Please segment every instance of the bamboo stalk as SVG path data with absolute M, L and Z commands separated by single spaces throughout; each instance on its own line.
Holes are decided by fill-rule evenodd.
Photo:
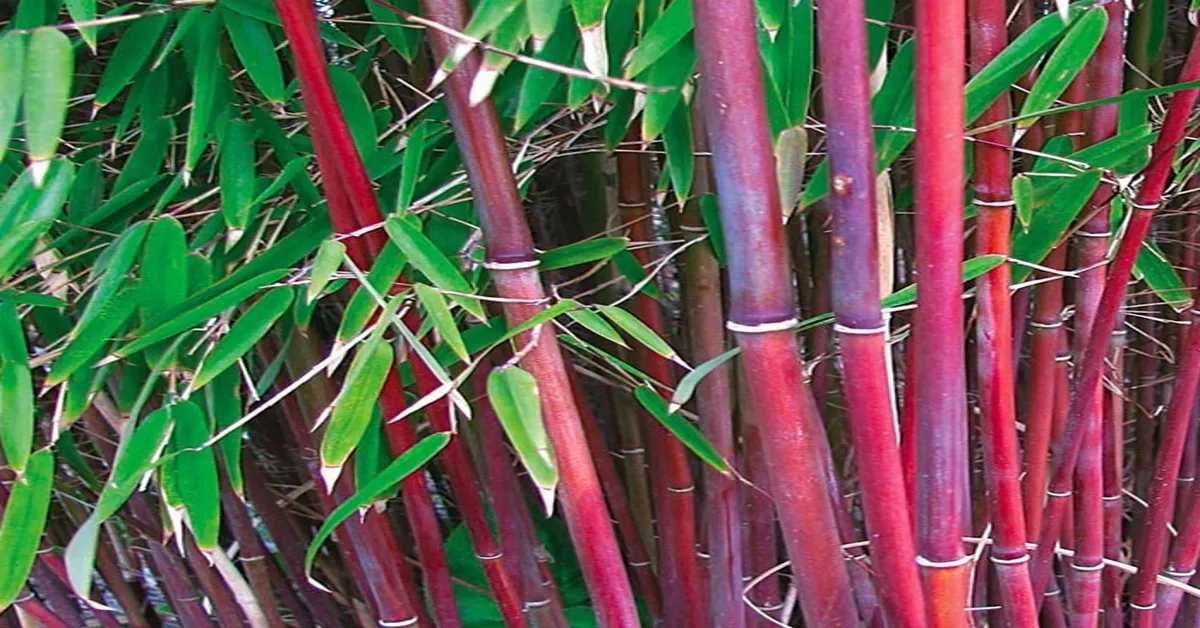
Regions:
M 741 580 L 743 585 L 758 579 L 746 594 L 746 625 L 755 628 L 766 628 L 777 625 L 771 621 L 779 616 L 783 601 L 780 578 L 774 573 L 758 580 L 760 575 L 769 572 L 778 562 L 778 539 L 776 521 L 776 508 L 768 492 L 770 479 L 763 451 L 761 431 L 750 414 L 743 411 L 741 422 L 742 456 L 740 466 L 749 483 L 739 487 L 742 518 L 742 542 L 744 557 L 744 575 Z M 744 400 L 749 396 L 745 391 L 745 374 L 738 378 L 740 400 Z
M 976 346 L 984 467 L 994 543 L 988 556 L 995 568 L 1002 616 L 1012 625 L 1035 625 L 1037 620 L 1036 602 L 1029 578 L 1025 519 L 1020 480 L 1021 461 L 1016 429 L 1015 385 L 1010 265 L 1004 264 L 982 276 L 977 284 Z M 975 173 L 973 188 L 977 211 L 976 246 L 980 254 L 1010 255 L 1013 200 L 1011 186 L 1011 156 L 1007 146 L 1012 143 L 1012 128 L 1003 126 L 982 135 L 974 145 Z M 1007 12 L 1003 0 L 975 0 L 970 4 L 971 71 L 979 73 L 1007 44 L 1004 26 Z M 1009 97 L 1006 92 L 984 112 L 978 123 L 985 125 L 1010 117 Z
M 795 300 L 782 225 L 782 213 L 768 133 L 753 2 L 747 0 L 699 0 L 693 3 L 699 63 L 703 80 L 701 90 L 728 256 L 730 296 L 729 324 L 741 349 L 749 402 L 747 409 L 764 432 L 763 450 L 805 622 L 828 627 L 856 625 L 857 620 L 848 574 L 842 567 L 832 503 L 823 489 L 820 418 L 812 414 L 805 401 L 807 393 L 795 334 Z
M 1031 573 L 1035 590 L 1042 590 L 1049 577 L 1050 560 L 1071 488 L 1070 481 L 1085 436 L 1086 414 L 1091 398 L 1090 394 L 1099 382 L 1108 345 L 1107 338 L 1115 323 L 1117 312 L 1123 301 L 1130 272 L 1156 209 L 1161 205 L 1163 192 L 1171 172 L 1171 161 L 1196 101 L 1197 91 L 1192 88 L 1174 93 L 1159 136 L 1154 145 L 1150 164 L 1145 171 L 1143 182 L 1135 197 L 1130 218 L 1115 256 L 1111 262 L 1106 285 L 1082 362 L 1079 366 L 1073 388 L 1064 432 L 1055 449 L 1050 485 L 1047 493 L 1049 497 Z M 1190 81 L 1200 77 L 1200 36 L 1193 39 L 1192 47 L 1180 76 L 1180 81 Z
M 737 480 L 706 466 L 703 472 L 702 518 L 709 561 L 708 588 L 713 624 L 733 628 L 743 628 L 746 616 L 740 593 L 743 562 Z M 724 310 L 720 266 L 710 246 L 691 246 L 683 255 L 683 308 L 690 356 L 694 364 L 700 364 L 716 357 L 725 350 Z M 704 386 L 697 391 L 696 404 L 700 427 L 718 452 L 727 460 L 736 460 L 736 445 L 733 418 L 734 409 L 732 368 L 724 364 L 708 374 Z M 700 104 L 693 101 L 693 132 L 697 154 L 694 195 L 699 196 L 710 192 L 711 168 L 707 154 L 709 147 Z M 694 238 L 706 231 L 696 199 L 692 198 L 684 206 L 680 223 L 685 238 Z
M 962 550 L 963 523 L 968 512 L 969 488 L 964 482 L 967 465 L 967 436 L 963 312 L 959 266 L 963 256 L 963 144 L 961 135 L 964 124 L 963 84 L 966 61 L 964 35 L 965 3 L 960 0 L 924 0 L 915 5 L 916 47 L 916 137 L 915 144 L 916 272 L 920 285 L 910 350 L 914 352 L 917 377 L 913 379 L 916 417 L 917 528 L 918 561 L 925 576 L 931 626 L 966 626 L 968 621 L 965 609 L 969 575 L 969 559 Z
M 1027 538 L 1037 534 L 1042 516 L 1053 421 L 1060 366 L 1056 361 L 1060 339 L 1063 334 L 1063 281 L 1054 279 L 1037 286 L 1031 323 L 1032 334 L 1028 381 L 1030 388 L 1026 418 L 1025 445 L 1024 452 L 1025 474 L 1023 488 Z M 1058 246 L 1049 254 L 1043 265 L 1052 270 L 1061 270 L 1065 263 L 1066 247 Z
M 1189 514 L 1185 519 L 1186 524 L 1179 532 L 1176 542 L 1172 548 L 1167 562 L 1162 571 L 1164 576 L 1180 582 L 1187 582 L 1195 577 L 1197 561 L 1200 556 L 1200 484 L 1194 484 L 1191 490 Z M 1175 587 L 1158 587 L 1157 596 L 1149 612 L 1139 612 L 1138 607 L 1132 606 L 1135 622 L 1139 621 L 1139 615 L 1152 615 L 1152 623 L 1140 625 L 1173 626 L 1182 600 L 1183 592 Z
M 925 600 L 915 559 L 916 553 L 897 444 L 885 342 L 888 328 L 881 311 L 873 146 L 867 64 L 865 6 L 855 0 L 837 0 L 822 7 L 817 19 L 819 51 L 822 63 L 824 105 L 830 182 L 832 304 L 836 322 L 833 327 L 841 352 L 845 399 L 855 449 L 871 555 L 880 601 L 888 624 L 924 627 Z
M 690 470 L 685 447 L 651 416 L 643 412 L 642 417 L 646 429 L 652 489 L 654 493 L 658 535 L 658 575 L 662 588 L 674 592 L 663 600 L 664 621 L 667 626 L 695 626 L 704 623 L 707 613 L 696 549 L 695 484 Z M 647 244 L 657 239 L 653 232 L 644 172 L 646 167 L 644 156 L 639 152 L 625 151 L 617 153 L 618 201 L 624 222 L 630 225 L 631 241 Z M 671 362 L 639 343 L 633 347 L 633 363 L 661 385 L 672 389 L 676 383 Z M 660 303 L 640 290 L 629 301 L 630 311 L 662 338 L 667 335 L 667 324 Z M 651 248 L 643 246 L 632 252 L 641 265 L 649 265 L 654 261 Z
M 526 350 L 520 362 L 539 382 L 540 400 L 561 479 L 559 498 L 601 626 L 635 625 L 638 620 L 628 579 L 621 563 L 620 554 L 595 469 L 592 463 L 567 375 L 565 361 L 551 332 L 527 332 L 517 340 Z M 468 104 L 470 87 L 478 67 L 478 56 L 472 53 L 444 83 L 447 106 L 475 198 L 487 251 L 487 264 L 499 295 L 505 299 L 504 312 L 509 325 L 516 326 L 544 308 L 546 296 L 538 274 L 530 232 L 515 184 L 499 122 L 490 99 L 472 107 Z M 467 20 L 467 10 L 462 0 L 423 0 L 425 16 L 460 32 Z M 443 32 L 428 32 L 436 60 L 444 59 L 456 42 Z

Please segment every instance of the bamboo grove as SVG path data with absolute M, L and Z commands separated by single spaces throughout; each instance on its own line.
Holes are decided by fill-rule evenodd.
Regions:
M 1177 0 L 270 0 L 12 0 L 0 9 L 0 627 L 157 626 L 532 628 L 663 626 L 670 628 L 1063 626 L 1200 626 L 1200 332 L 1200 135 L 1200 3 Z

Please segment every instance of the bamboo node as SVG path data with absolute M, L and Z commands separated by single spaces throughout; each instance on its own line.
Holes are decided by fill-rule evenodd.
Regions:
M 1106 238 L 1110 237 L 1115 234 L 1111 230 L 1110 231 L 1100 232 L 1088 232 L 1080 231 L 1075 234 L 1077 237 L 1100 238 Z
M 1008 207 L 1015 206 L 1016 204 L 1015 200 L 993 201 L 984 201 L 977 198 L 973 200 L 973 204 L 985 207 Z
M 667 489 L 669 492 L 676 493 L 689 493 L 695 491 L 695 485 L 694 484 L 684 487 L 674 487 L 668 486 Z
M 642 208 L 648 204 L 644 202 L 618 202 L 617 205 L 621 208 Z
M 1059 320 L 1051 323 L 1043 323 L 1036 321 L 1031 321 L 1027 324 L 1031 327 L 1043 329 L 1053 329 L 1058 328 L 1063 326 L 1063 322 Z
M 947 569 L 960 567 L 969 564 L 973 558 L 971 555 L 965 555 L 956 559 L 948 561 L 936 561 L 925 557 L 921 555 L 917 555 L 915 559 L 918 566 L 936 569 Z
M 1157 608 L 1157 602 L 1146 605 L 1139 604 L 1134 602 L 1130 602 L 1130 608 L 1134 610 L 1141 611 L 1148 611 L 1153 610 Z
M 524 604 L 526 608 L 539 608 L 547 605 L 551 602 L 549 599 L 542 599 L 540 600 L 528 601 Z
M 873 335 L 886 333 L 890 327 L 886 324 L 873 328 L 857 328 L 845 326 L 834 322 L 833 327 L 834 332 L 852 335 Z
M 1140 203 L 1136 201 L 1131 201 L 1130 204 L 1133 207 L 1137 209 L 1152 210 L 1157 209 L 1162 206 L 1162 201 L 1160 200 L 1150 204 L 1146 204 Z
M 771 332 L 791 330 L 799 325 L 799 320 L 793 317 L 785 320 L 773 322 L 749 325 L 738 323 L 734 321 L 726 321 L 726 327 L 729 331 L 737 333 L 767 333 Z
M 686 225 L 680 225 L 679 229 L 684 232 L 701 233 L 707 233 L 708 229 L 704 226 Z
M 1103 501 L 1117 501 L 1123 499 L 1123 494 L 1118 494 L 1116 495 L 1104 495 L 1102 498 Z
M 1067 498 L 1073 496 L 1073 490 L 1069 490 L 1064 492 L 1059 492 L 1047 489 L 1046 493 L 1049 497 L 1058 498 Z
M 623 455 L 642 455 L 645 451 L 645 447 L 638 447 L 636 448 L 630 448 L 620 449 L 619 453 Z
M 412 626 L 417 624 L 418 618 L 414 616 L 406 619 L 395 621 L 378 620 L 378 625 L 385 628 L 397 628 L 407 626 Z
M 509 262 L 500 262 L 486 261 L 481 264 L 485 269 L 495 271 L 500 271 L 521 270 L 534 268 L 540 265 L 540 260 L 532 260 Z
M 476 554 L 476 558 L 482 561 L 486 561 L 497 560 L 503 556 L 503 551 L 487 555 Z
M 1000 565 L 1016 565 L 1025 563 L 1031 561 L 1031 556 L 1027 553 L 1018 557 L 1010 559 L 1006 559 L 1000 558 L 994 555 L 990 555 L 990 559 L 992 563 Z
M 1064 355 L 1059 355 L 1055 357 L 1055 362 L 1065 362 L 1071 359 L 1071 354 L 1062 354 Z
M 651 565 L 651 561 L 647 560 L 645 561 L 629 561 L 628 563 L 630 567 L 635 568 L 639 568 L 648 567 Z
M 1076 562 L 1072 561 L 1072 568 L 1078 571 L 1082 571 L 1086 572 L 1103 570 L 1105 566 L 1103 560 L 1093 565 L 1082 565 Z
M 1163 569 L 1162 574 L 1177 579 L 1190 578 L 1196 574 L 1197 570 L 1194 568 L 1185 572 L 1176 571 L 1168 569 Z

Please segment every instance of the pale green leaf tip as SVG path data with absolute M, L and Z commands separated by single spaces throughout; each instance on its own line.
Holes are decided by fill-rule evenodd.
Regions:
M 493 69 L 485 67 L 481 67 L 476 74 L 471 86 L 469 98 L 469 103 L 471 107 L 479 105 L 489 97 L 500 73 Z
M 331 466 L 322 465 L 320 469 L 320 475 L 324 486 L 328 494 L 333 494 L 333 488 L 344 469 L 343 465 Z
M 43 184 L 49 168 L 49 159 L 43 158 L 34 158 L 29 162 L 29 167 L 33 182 L 35 187 L 41 188 Z
M 547 517 L 551 517 L 553 514 L 554 506 L 556 495 L 556 486 L 542 487 L 544 486 L 538 486 L 538 491 Z

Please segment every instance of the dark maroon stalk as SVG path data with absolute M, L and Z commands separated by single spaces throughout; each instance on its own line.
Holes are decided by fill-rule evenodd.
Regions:
M 1029 555 L 1026 546 L 1026 524 L 1020 484 L 1021 460 L 1016 430 L 1015 385 L 1010 264 L 1002 264 L 979 279 L 977 287 L 976 349 L 985 475 L 994 542 L 988 557 L 995 567 L 1002 615 L 1012 625 L 1036 625 L 1037 607 L 1028 572 Z M 1007 147 L 1012 141 L 1011 127 L 1003 126 L 982 134 L 974 145 L 975 170 L 974 201 L 977 208 L 976 245 L 979 254 L 1011 254 L 1012 194 L 1012 157 Z M 980 72 L 1007 45 L 1005 28 L 1006 10 L 1004 0 L 972 0 L 970 26 L 971 48 L 970 57 L 972 72 Z M 985 125 L 1008 118 L 1011 111 L 1007 92 L 987 109 L 978 122 Z
M 1034 300 L 1033 317 L 1029 324 L 1032 329 L 1031 352 L 1028 370 L 1030 391 L 1025 421 L 1026 425 L 1024 454 L 1025 472 L 1023 491 L 1027 538 L 1036 535 L 1040 525 L 1045 496 L 1046 480 L 1059 370 L 1060 366 L 1056 361 L 1060 339 L 1063 332 L 1062 312 L 1063 304 L 1063 283 L 1060 278 L 1037 285 Z M 1066 248 L 1060 245 L 1052 251 L 1043 263 L 1048 269 L 1061 270 L 1065 263 Z M 1049 273 L 1039 276 L 1049 278 Z
M 538 381 L 547 431 L 552 442 L 561 480 L 559 499 L 580 560 L 581 567 L 601 626 L 635 625 L 638 621 L 631 590 L 596 472 L 592 463 L 567 375 L 565 362 L 553 333 L 546 331 L 535 338 L 530 331 L 517 340 L 529 349 L 520 362 Z M 478 54 L 471 54 L 444 83 L 447 107 L 474 195 L 487 251 L 487 263 L 500 296 L 507 299 L 503 307 L 509 326 L 516 326 L 545 308 L 546 295 L 536 268 L 537 261 L 532 239 L 513 177 L 503 134 L 491 100 L 470 107 L 469 91 L 479 64 Z M 425 16 L 460 32 L 467 22 L 467 10 L 462 0 L 423 0 Z M 443 32 L 428 32 L 436 60 L 444 59 L 456 42 Z
M 247 511 L 245 502 L 233 492 L 224 473 L 221 473 L 222 489 L 221 494 L 222 512 L 231 532 L 239 547 L 238 558 L 250 586 L 271 628 L 282 628 L 284 623 L 278 612 L 279 605 L 272 587 L 266 562 L 269 558 Z
M 574 372 L 569 370 L 568 374 L 571 380 L 581 419 L 592 457 L 619 535 L 623 544 L 629 566 L 642 598 L 651 616 L 660 622 L 663 615 L 663 606 L 660 589 L 652 565 L 650 555 L 643 541 L 615 464 L 609 451 L 600 425 L 587 403 Z
M 832 219 L 831 248 L 831 295 L 842 365 L 845 400 L 857 460 L 871 557 L 882 607 L 889 625 L 925 626 L 925 602 L 915 558 L 916 552 L 901 469 L 896 418 L 893 410 L 886 356 L 886 326 L 880 305 L 874 158 L 867 62 L 865 7 L 857 0 L 836 0 L 822 5 L 817 22 L 821 65 L 831 196 L 829 200 Z
M 832 627 L 857 625 L 858 621 L 848 575 L 843 566 L 833 509 L 825 490 L 820 456 L 823 437 L 820 420 L 805 404 L 806 388 L 795 332 L 795 299 L 781 217 L 782 212 L 767 124 L 753 2 L 749 0 L 697 0 L 693 6 L 699 62 L 702 76 L 701 91 L 728 254 L 730 298 L 729 324 L 741 348 L 750 411 L 763 433 L 763 451 L 805 622 L 810 625 Z
M 1124 357 L 1125 335 L 1123 321 L 1119 321 L 1117 330 L 1113 331 L 1111 357 L 1113 380 L 1120 388 L 1119 392 L 1105 389 L 1106 402 L 1102 435 L 1103 479 L 1104 557 L 1114 561 L 1122 560 L 1124 512 L 1124 424 L 1125 414 Z M 1122 596 L 1125 574 L 1115 567 L 1107 566 L 1103 573 L 1100 606 L 1101 616 L 1105 625 L 1114 628 L 1124 626 Z
M 1176 543 L 1172 549 L 1166 565 L 1162 571 L 1162 575 L 1179 582 L 1188 583 L 1196 574 L 1197 561 L 1200 556 L 1200 484 L 1194 484 L 1188 500 L 1190 505 L 1189 512 L 1185 520 L 1186 524 L 1179 532 Z M 1184 592 L 1177 587 L 1159 586 L 1155 603 L 1156 609 L 1150 612 L 1153 616 L 1153 623 L 1142 625 L 1170 626 L 1174 624 Z M 1135 622 L 1139 615 L 1148 613 L 1137 613 L 1134 606 Z
M 1055 448 L 1046 512 L 1043 521 L 1032 571 L 1034 590 L 1042 590 L 1048 580 L 1054 547 L 1059 535 L 1066 504 L 1071 493 L 1071 479 L 1084 439 L 1091 394 L 1099 383 L 1108 349 L 1108 339 L 1125 295 L 1129 276 L 1156 209 L 1161 205 L 1163 191 L 1171 174 L 1171 165 L 1176 146 L 1183 136 L 1187 122 L 1197 99 L 1197 89 L 1187 89 L 1174 93 L 1159 137 L 1155 142 L 1150 163 L 1134 201 L 1131 215 L 1115 256 L 1110 264 L 1109 275 L 1083 359 L 1077 371 L 1063 435 Z M 1194 41 L 1179 79 L 1182 83 L 1200 78 L 1200 35 Z
M 652 491 L 654 495 L 658 534 L 658 574 L 661 586 L 672 593 L 663 598 L 663 616 L 667 626 L 695 626 L 705 622 L 707 613 L 703 592 L 704 588 L 696 554 L 695 505 L 695 487 L 684 445 L 651 416 L 642 412 L 647 439 Z M 618 198 L 623 222 L 630 225 L 630 238 L 646 246 L 655 240 L 648 210 L 648 190 L 644 178 L 645 159 L 640 152 L 625 151 L 617 154 Z M 671 362 L 639 343 L 633 348 L 633 363 L 662 386 L 674 388 L 675 379 Z M 629 301 L 629 310 L 662 338 L 668 335 L 666 319 L 661 306 L 653 297 L 639 291 Z M 644 267 L 654 262 L 653 249 L 642 245 L 632 253 Z
M 749 483 L 740 486 L 740 499 L 742 518 L 742 542 L 744 558 L 742 585 L 746 585 L 778 564 L 778 540 L 776 521 L 776 508 L 768 492 L 769 482 L 768 471 L 763 451 L 761 430 L 745 412 L 741 421 L 742 459 L 740 467 Z M 764 617 L 778 618 L 782 603 L 781 579 L 776 573 L 757 581 L 746 595 L 746 625 L 753 628 L 766 628 L 778 625 Z M 745 389 L 744 373 L 738 380 L 739 388 Z M 739 394 L 740 399 L 746 400 L 747 394 Z
M 965 38 L 965 3 L 961 0 L 923 0 L 915 5 L 916 47 L 915 73 L 916 79 L 915 201 L 916 273 L 920 287 L 913 322 L 911 347 L 919 376 L 910 381 L 915 386 L 918 560 L 926 580 L 931 626 L 964 626 L 970 561 L 963 551 L 963 524 L 969 511 L 969 487 L 964 484 L 968 453 L 961 264 L 963 257 L 963 158 Z
M 738 487 L 735 479 L 706 466 L 703 473 L 702 517 L 709 560 L 709 594 L 713 624 L 733 628 L 745 627 L 745 612 L 741 592 L 743 563 L 738 504 Z M 698 245 L 689 248 L 684 254 L 683 305 L 690 356 L 695 365 L 716 357 L 726 349 L 722 287 L 720 266 L 710 246 Z M 731 367 L 724 365 L 712 371 L 697 392 L 696 405 L 700 428 L 725 460 L 736 461 L 736 445 L 733 421 L 733 388 Z M 696 199 L 691 199 L 684 207 L 680 228 L 689 239 L 706 232 Z M 697 154 L 706 154 L 709 148 L 699 103 L 693 103 L 694 134 Z M 696 195 L 707 193 L 710 187 L 711 168 L 707 157 L 697 157 L 696 162 Z

